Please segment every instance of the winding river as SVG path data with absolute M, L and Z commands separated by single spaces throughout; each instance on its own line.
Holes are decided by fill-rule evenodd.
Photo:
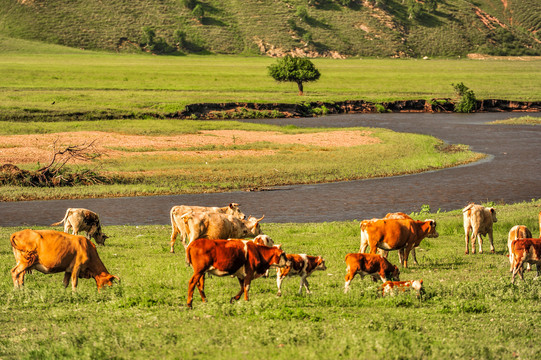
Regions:
M 451 144 L 468 144 L 473 151 L 489 154 L 487 159 L 470 165 L 413 175 L 323 184 L 275 187 L 268 191 L 115 198 L 70 200 L 56 200 L 0 203 L 0 226 L 17 226 L 48 225 L 63 218 L 66 208 L 71 207 L 89 208 L 98 213 L 104 225 L 119 225 L 170 224 L 169 211 L 172 206 L 181 204 L 211 206 L 223 206 L 231 202 L 239 203 L 244 213 L 258 216 L 265 215 L 263 222 L 323 222 L 362 219 L 384 216 L 387 212 L 402 211 L 408 213 L 419 211 L 422 205 L 429 205 L 432 211 L 458 209 L 472 202 L 512 203 L 541 198 L 541 126 L 521 125 L 490 125 L 486 122 L 527 115 L 523 113 L 484 113 L 466 114 L 390 113 L 386 114 L 365 114 L 329 116 L 316 118 L 249 120 L 255 122 L 283 125 L 292 124 L 301 127 L 382 127 L 401 132 L 408 132 L 432 135 Z M 528 113 L 540 117 L 541 113 Z

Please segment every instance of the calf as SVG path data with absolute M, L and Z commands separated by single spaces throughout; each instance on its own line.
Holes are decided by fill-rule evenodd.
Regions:
M 523 273 L 523 264 L 526 263 L 537 265 L 537 274 L 536 278 L 540 276 L 541 256 L 541 239 L 528 238 L 524 239 L 517 239 L 512 241 L 511 245 L 511 249 L 513 256 L 513 263 L 512 282 L 513 284 L 517 273 L 519 274 L 520 278 L 524 280 Z
M 98 214 L 89 210 L 81 208 L 68 208 L 65 215 L 64 219 L 59 222 L 51 224 L 51 226 L 56 226 L 64 223 L 64 232 L 67 233 L 71 227 L 74 235 L 78 235 L 79 231 L 87 231 L 87 239 L 94 238 L 97 244 L 104 245 L 105 240 L 108 238 L 102 231 Z
M 521 238 L 532 238 L 532 235 L 530 231 L 526 226 L 522 225 L 517 225 L 512 228 L 511 229 L 508 235 L 508 247 L 509 255 L 508 255 L 510 263 L 510 271 L 512 271 L 513 267 L 513 253 L 511 249 L 511 245 L 512 241 Z M 529 271 L 530 269 L 530 265 L 528 262 L 527 267 Z
M 389 295 L 394 295 L 398 291 L 404 292 L 408 290 L 413 289 L 417 291 L 417 296 L 420 297 L 424 292 L 422 285 L 424 280 L 420 280 L 398 281 L 388 281 L 384 283 L 379 287 L 382 292 L 382 296 Z
M 290 276 L 297 275 L 301 277 L 299 291 L 299 295 L 301 295 L 303 286 L 305 287 L 307 294 L 310 294 L 309 285 L 307 281 L 307 277 L 316 270 L 326 270 L 325 261 L 321 256 L 312 256 L 304 254 L 286 254 L 287 258 L 292 265 L 279 268 L 277 270 L 277 285 L 278 289 L 277 296 L 281 296 L 281 283 L 286 276 Z
M 495 251 L 493 243 L 493 223 L 497 222 L 496 211 L 493 207 L 485 207 L 471 203 L 462 210 L 463 214 L 463 221 L 465 233 L 465 241 L 466 245 L 465 254 L 469 254 L 470 230 L 471 232 L 471 242 L 472 254 L 475 254 L 475 239 L 478 238 L 479 249 L 479 253 L 483 253 L 482 246 L 482 237 L 488 234 L 490 242 L 491 252 L 494 253 Z
M 25 273 L 34 269 L 46 274 L 65 272 L 63 283 L 66 288 L 71 280 L 72 290 L 76 290 L 78 278 L 95 278 L 98 290 L 104 286 L 112 285 L 114 279 L 120 280 L 116 276 L 109 274 L 98 255 L 95 245 L 88 239 L 83 236 L 74 235 L 52 230 L 33 230 L 27 229 L 11 234 L 10 241 L 17 264 L 10 270 L 15 288 L 23 286 Z
M 216 240 L 201 238 L 190 243 L 186 250 L 186 256 L 194 271 L 189 283 L 188 289 L 187 306 L 192 307 L 194 287 L 197 285 L 202 301 L 206 303 L 206 297 L 204 291 L 204 273 L 209 273 L 218 276 L 225 276 L 232 275 L 238 278 L 240 286 L 240 292 L 232 298 L 231 302 L 239 299 L 244 292 L 244 300 L 249 301 L 248 293 L 251 281 L 263 275 L 270 266 L 276 266 L 281 267 L 289 265 L 285 252 L 277 247 L 269 247 L 255 244 L 251 241 L 234 239 L 226 240 Z
M 366 275 L 372 276 L 373 280 L 377 281 L 378 277 L 384 282 L 388 281 L 388 279 L 399 281 L 399 277 L 400 271 L 396 266 L 391 264 L 388 260 L 377 254 L 351 253 L 346 255 L 345 260 L 347 266 L 346 271 L 344 292 L 348 292 L 350 283 L 356 274 L 360 274 L 362 279 Z

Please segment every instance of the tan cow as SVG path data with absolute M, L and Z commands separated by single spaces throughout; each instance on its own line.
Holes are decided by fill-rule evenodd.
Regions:
M 360 252 L 364 253 L 369 245 L 370 247 L 370 253 L 375 254 L 378 248 L 386 251 L 395 250 L 399 250 L 399 259 L 403 267 L 407 267 L 407 262 L 410 251 L 414 248 L 418 246 L 425 237 L 434 238 L 439 236 L 436 230 L 436 222 L 430 219 L 423 221 L 419 221 L 407 219 L 383 219 L 372 221 L 361 221 L 361 241 Z
M 388 279 L 399 281 L 400 272 L 397 266 L 391 264 L 388 260 L 377 254 L 351 253 L 346 255 L 345 260 L 347 266 L 346 268 L 345 285 L 344 292 L 347 293 L 350 289 L 349 285 L 356 274 L 360 274 L 362 279 L 366 274 L 372 277 L 375 282 L 378 278 L 387 283 Z
M 289 264 L 284 251 L 276 247 L 270 247 L 255 244 L 253 241 L 232 239 L 228 240 L 214 240 L 201 238 L 190 243 L 186 250 L 187 258 L 194 271 L 189 281 L 187 302 L 187 306 L 191 308 L 195 286 L 197 285 L 202 301 L 206 303 L 206 296 L 204 292 L 204 273 L 209 273 L 218 276 L 234 276 L 238 278 L 240 286 L 240 290 L 238 294 L 231 298 L 231 302 L 239 300 L 244 292 L 244 300 L 249 301 L 248 293 L 250 288 L 251 281 L 263 275 L 270 266 L 284 267 Z
M 65 272 L 63 283 L 66 288 L 68 286 L 71 278 L 72 288 L 75 292 L 79 278 L 95 278 L 98 290 L 104 286 L 112 285 L 112 281 L 119 278 L 109 273 L 99 257 L 94 244 L 84 236 L 74 235 L 52 230 L 35 230 L 27 229 L 11 234 L 10 241 L 17 264 L 10 270 L 15 288 L 24 286 L 24 277 L 26 272 L 35 269 L 45 274 Z
M 541 274 L 541 239 L 528 238 L 526 239 L 517 239 L 512 241 L 511 245 L 511 249 L 513 256 L 513 263 L 512 282 L 513 284 L 517 273 L 518 273 L 521 279 L 524 280 L 523 273 L 523 263 L 536 264 L 537 273 L 536 278 L 538 278 Z
M 64 232 L 67 233 L 71 227 L 74 235 L 78 235 L 82 231 L 87 231 L 87 239 L 94 238 L 97 244 L 104 245 L 105 240 L 108 238 L 102 231 L 98 214 L 87 209 L 81 208 L 68 208 L 64 218 L 59 222 L 51 224 L 51 226 L 56 226 L 64 223 Z
M 309 286 L 307 278 L 310 275 L 316 270 L 326 270 L 325 260 L 320 256 L 312 256 L 304 254 L 286 254 L 287 259 L 290 263 L 290 265 L 281 268 L 277 268 L 277 285 L 278 289 L 277 296 L 281 296 L 281 286 L 282 282 L 286 276 L 292 276 L 297 275 L 301 278 L 299 290 L 299 295 L 301 295 L 303 286 L 305 287 L 307 294 L 310 294 Z
M 187 245 L 186 241 L 188 237 L 185 223 L 183 219 L 183 215 L 194 212 L 215 213 L 219 213 L 231 215 L 239 219 L 243 220 L 247 217 L 239 210 L 239 204 L 235 203 L 231 203 L 227 206 L 223 207 L 211 207 L 195 206 L 181 205 L 172 207 L 170 211 L 170 215 L 172 227 L 171 242 L 171 248 L 170 252 L 174 254 L 174 246 L 178 234 L 180 234 L 182 242 L 185 248 Z
M 462 210 L 463 214 L 463 219 L 465 234 L 465 243 L 466 245 L 465 254 L 469 254 L 470 230 L 471 232 L 471 242 L 472 254 L 475 254 L 475 239 L 478 238 L 479 249 L 479 253 L 483 253 L 482 246 L 482 237 L 488 234 L 492 253 L 496 252 L 495 251 L 493 243 L 493 223 L 497 222 L 496 211 L 493 207 L 484 207 L 484 206 L 471 203 Z
M 253 237 L 262 234 L 259 223 L 265 216 L 258 219 L 251 216 L 246 220 L 241 220 L 234 216 L 220 213 L 211 213 L 195 212 L 183 215 L 182 217 L 186 225 L 188 240 L 188 244 L 195 240 L 200 238 L 217 239 L 242 238 Z
M 512 241 L 521 238 L 532 238 L 532 235 L 530 231 L 526 226 L 522 225 L 515 225 L 510 231 L 508 235 L 508 246 L 510 266 L 511 266 L 510 271 L 514 270 L 513 269 L 513 253 L 511 247 L 511 245 Z M 527 264 L 528 270 L 530 270 L 530 265 L 529 263 Z

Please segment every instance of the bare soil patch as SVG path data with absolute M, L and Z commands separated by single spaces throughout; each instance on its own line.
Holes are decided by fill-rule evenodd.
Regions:
M 73 145 L 96 140 L 95 145 L 96 150 L 108 158 L 145 155 L 155 155 L 159 153 L 182 153 L 188 156 L 199 156 L 211 153 L 221 157 L 238 156 L 259 156 L 271 154 L 273 150 L 220 150 L 190 151 L 189 148 L 211 145 L 221 146 L 242 145 L 259 142 L 267 142 L 279 144 L 300 144 L 327 147 L 346 147 L 379 143 L 379 139 L 372 136 L 371 131 L 337 131 L 301 134 L 285 134 L 277 132 L 268 132 L 225 130 L 211 130 L 198 133 L 167 136 L 153 136 L 131 135 L 94 131 L 23 135 L 1 136 L 0 141 L 0 164 L 16 164 L 43 163 L 48 161 L 52 154 L 52 145 L 57 138 L 59 145 Z M 170 148 L 180 149 L 173 152 Z M 125 147 L 126 151 L 118 150 Z

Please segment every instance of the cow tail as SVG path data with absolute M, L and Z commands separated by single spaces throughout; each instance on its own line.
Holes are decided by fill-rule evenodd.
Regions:
M 61 223 L 65 223 L 70 213 L 71 208 L 68 208 L 64 217 L 61 221 L 51 224 L 50 226 L 57 226 L 63 224 Z

